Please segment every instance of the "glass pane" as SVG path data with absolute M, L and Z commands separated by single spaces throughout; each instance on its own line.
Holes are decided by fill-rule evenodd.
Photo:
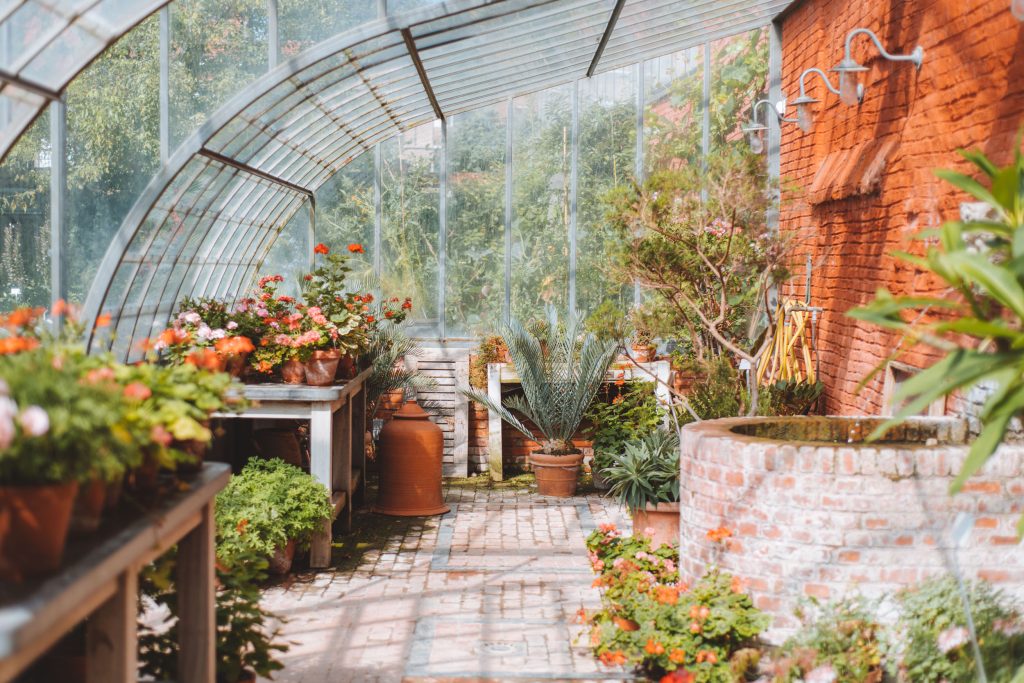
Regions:
M 333 36 L 350 30 L 367 21 L 377 18 L 376 3 L 365 0 L 278 0 L 278 20 L 280 55 L 282 59 L 288 59 L 311 46 Z
M 711 88 L 709 104 L 711 131 L 711 152 L 723 145 L 747 145 L 741 130 L 741 124 L 750 117 L 750 107 L 758 100 L 766 96 L 767 88 L 768 56 L 767 29 L 758 29 L 747 33 L 716 41 L 711 44 Z M 773 115 L 762 108 L 759 115 L 763 117 Z
M 606 300 L 612 301 L 625 310 L 632 303 L 633 288 L 618 281 L 615 269 L 619 246 L 615 232 L 604 218 L 607 208 L 604 198 L 612 188 L 630 182 L 635 176 L 636 124 L 636 68 L 626 68 L 602 74 L 594 78 L 581 80 L 579 84 L 579 147 L 578 156 L 576 302 L 577 309 L 584 317 Z
M 170 121 L 170 140 L 172 148 L 179 144 L 224 102 L 268 68 L 268 22 L 266 0 L 180 0 L 171 4 Z
M 313 245 L 309 244 L 309 215 L 308 204 L 304 204 L 287 223 L 277 236 L 265 258 L 259 273 L 264 274 L 281 274 L 285 279 L 278 291 L 282 294 L 294 296 L 299 295 L 299 283 L 303 274 L 309 271 L 309 257 L 312 252 Z M 248 283 L 238 283 L 241 287 L 241 291 L 245 291 Z M 240 275 L 246 269 L 242 268 L 237 271 Z M 229 286 L 233 289 L 236 283 L 232 282 Z
M 159 164 L 159 52 L 158 17 L 151 17 L 111 47 L 72 83 L 67 90 L 68 202 L 66 243 L 63 250 L 66 267 L 69 300 L 79 302 L 84 300 L 109 243 Z
M 374 225 L 375 221 L 374 152 L 370 151 L 362 154 L 339 171 L 317 192 L 316 240 L 325 244 L 333 251 L 348 251 L 349 244 L 360 244 L 363 248 L 363 253 L 353 253 L 349 261 L 355 276 L 365 279 L 373 271 Z
M 50 302 L 50 195 L 51 151 L 49 115 L 47 111 L 38 119 L 12 149 L 0 168 L 0 310 L 7 311 L 21 305 L 48 306 Z
M 643 64 L 644 76 L 644 164 L 646 173 L 678 167 L 684 164 L 700 163 L 702 151 L 703 45 L 647 61 Z
M 424 336 L 437 335 L 440 331 L 438 304 L 439 226 L 439 170 L 440 126 L 433 123 L 418 127 L 381 144 L 382 223 L 381 228 L 382 270 L 381 275 L 382 293 L 386 296 L 413 297 L 412 333 Z
M 446 259 L 446 334 L 450 337 L 480 336 L 495 331 L 502 321 L 504 302 L 504 237 L 506 128 L 507 106 L 499 105 L 451 117 L 448 121 L 448 178 Z
M 387 0 L 387 14 L 395 14 L 406 11 L 438 4 L 443 0 Z
M 512 316 L 523 321 L 545 316 L 547 307 L 552 306 L 560 316 L 567 311 L 568 269 L 568 234 L 570 199 L 571 86 L 562 86 L 515 99 L 513 105 L 513 195 L 511 307 Z

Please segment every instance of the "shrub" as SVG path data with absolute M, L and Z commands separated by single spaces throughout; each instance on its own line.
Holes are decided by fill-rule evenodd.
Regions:
M 903 680 L 915 683 L 970 683 L 978 679 L 976 664 L 962 598 L 955 577 L 949 576 L 929 581 L 897 594 L 901 610 L 896 639 L 903 646 L 892 655 L 890 668 Z M 968 582 L 965 587 L 981 654 L 988 680 L 994 683 L 1023 680 L 1024 668 L 1018 669 L 1024 661 L 1024 624 L 1021 613 L 1009 603 L 1005 595 L 985 582 Z
M 588 408 L 585 418 L 592 426 L 588 434 L 593 444 L 595 469 L 602 470 L 610 464 L 612 455 L 623 453 L 627 441 L 649 433 L 657 428 L 664 418 L 665 412 L 660 406 L 654 390 L 655 386 L 652 382 L 619 379 L 615 383 L 602 385 L 597 397 Z
M 643 437 L 628 441 L 622 454 L 613 454 L 610 465 L 604 472 L 611 485 L 611 493 L 631 511 L 642 510 L 649 504 L 675 502 L 679 501 L 680 467 L 679 439 L 676 433 L 661 429 L 656 429 Z
M 326 488 L 302 470 L 279 459 L 264 460 L 253 457 L 239 474 L 233 476 L 228 485 L 216 498 L 216 521 L 218 540 L 218 556 L 226 560 L 243 551 L 251 551 L 265 557 L 274 553 L 275 549 L 294 539 L 303 547 L 307 547 L 312 534 L 324 520 L 331 517 L 330 499 Z
M 596 655 L 607 665 L 634 665 L 650 676 L 672 676 L 667 680 L 691 680 L 697 683 L 723 683 L 740 680 L 758 666 L 760 654 L 753 646 L 755 639 L 767 626 L 768 618 L 754 607 L 737 577 L 713 568 L 691 588 L 681 582 L 668 545 L 652 551 L 646 537 L 622 538 L 612 526 L 604 526 L 587 538 L 593 565 L 600 575 L 594 584 L 602 589 L 602 609 L 593 615 L 591 622 L 591 644 Z
M 863 598 L 852 598 L 822 606 L 813 599 L 796 613 L 803 623 L 801 630 L 785 642 L 775 657 L 774 680 L 778 683 L 794 683 L 807 680 L 855 681 L 861 683 L 879 683 L 883 677 L 882 654 L 885 644 L 882 639 L 882 628 L 876 621 L 873 611 Z

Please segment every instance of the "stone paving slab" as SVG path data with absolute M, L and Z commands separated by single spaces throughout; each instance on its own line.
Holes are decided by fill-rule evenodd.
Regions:
M 567 499 L 540 498 L 531 490 L 496 490 L 462 486 L 445 491 L 451 513 L 431 519 L 389 539 L 383 549 L 366 552 L 355 569 L 322 571 L 310 580 L 267 590 L 264 605 L 286 619 L 282 632 L 292 649 L 281 658 L 286 667 L 273 678 L 283 683 L 437 683 L 624 680 L 623 672 L 604 669 L 590 654 L 573 619 L 579 607 L 594 608 L 600 603 L 587 562 L 584 539 L 599 523 L 613 522 L 628 530 L 628 516 L 611 501 L 594 494 Z

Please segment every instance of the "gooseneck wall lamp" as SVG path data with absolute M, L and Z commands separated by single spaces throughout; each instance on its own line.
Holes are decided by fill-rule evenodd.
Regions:
M 814 113 L 812 106 L 818 103 L 818 99 L 809 96 L 806 91 L 805 79 L 810 74 L 817 74 L 825 84 L 827 89 L 834 94 L 840 95 L 840 90 L 833 86 L 826 73 L 817 67 L 807 68 L 800 76 L 799 81 L 800 95 L 793 102 L 797 109 L 797 125 L 805 132 L 810 132 L 814 124 Z M 858 104 L 863 98 L 863 85 L 857 83 L 856 88 L 856 96 Z
M 741 126 L 741 130 L 746 135 L 752 152 L 759 155 L 765 151 L 765 134 L 768 128 L 767 123 L 761 121 L 758 117 L 758 109 L 766 105 L 779 122 L 795 122 L 797 119 L 789 119 L 784 117 L 785 107 L 785 101 L 774 103 L 767 99 L 763 99 L 756 102 L 752 107 L 752 119 L 745 125 Z
M 912 62 L 919 70 L 923 60 L 923 49 L 919 44 L 910 54 L 902 55 L 894 55 L 885 50 L 876 34 L 867 28 L 856 28 L 849 32 L 846 37 L 843 60 L 830 70 L 839 74 L 839 95 L 842 102 L 848 105 L 855 105 L 859 103 L 863 92 L 859 82 L 859 72 L 868 71 L 866 67 L 853 60 L 851 54 L 851 46 L 853 39 L 859 35 L 867 35 L 874 43 L 882 57 L 890 61 L 901 61 Z
M 1024 0 L 1011 0 L 1011 11 L 1016 19 L 1020 21 L 1024 22 Z

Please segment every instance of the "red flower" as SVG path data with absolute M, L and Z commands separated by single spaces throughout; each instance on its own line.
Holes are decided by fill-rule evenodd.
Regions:
M 312 281 L 313 279 L 313 275 L 311 274 L 307 274 L 304 276 L 304 280 L 307 281 Z
M 95 326 L 99 328 L 108 327 L 111 323 L 111 314 L 107 313 L 101 313 L 96 319 Z
M 349 252 L 354 253 L 364 253 L 364 249 L 362 245 L 358 243 L 352 243 L 347 246 Z
M 402 309 L 406 309 L 407 310 L 412 308 L 412 301 L 407 299 L 402 305 Z
M 124 387 L 123 391 L 123 395 L 127 398 L 139 400 L 144 400 L 148 398 L 152 395 L 152 392 L 148 386 L 139 382 L 132 382 Z
M 368 315 L 367 317 L 366 315 L 366 320 L 368 323 L 372 323 L 375 322 L 375 317 L 372 315 Z
M 667 674 L 660 679 L 660 683 L 694 683 L 695 679 L 695 675 L 689 672 L 681 670 L 677 670 Z
M 314 248 L 314 254 L 329 254 L 329 249 L 326 245 L 322 243 L 318 243 Z

